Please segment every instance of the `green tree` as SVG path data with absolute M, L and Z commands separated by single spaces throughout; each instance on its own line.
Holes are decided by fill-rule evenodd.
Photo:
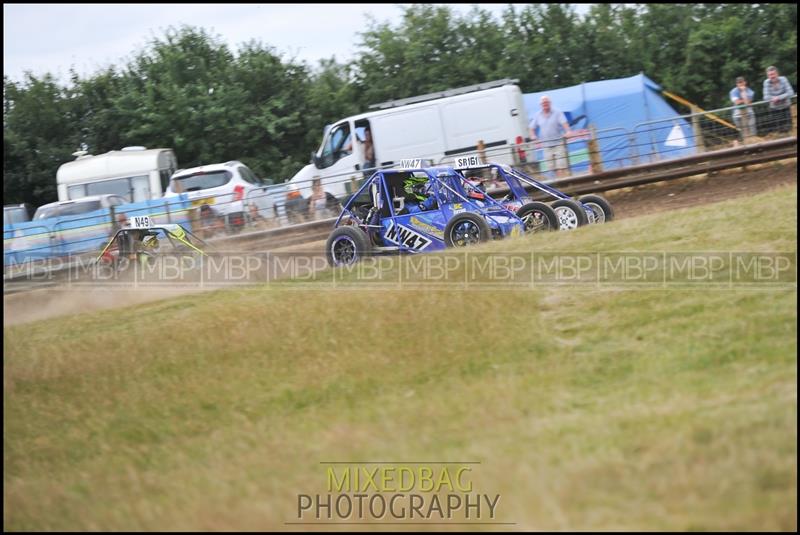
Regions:
M 628 7 L 610 4 L 593 4 L 585 18 L 579 25 L 578 33 L 584 42 L 582 47 L 585 52 L 584 70 L 580 72 L 583 81 L 594 81 L 632 76 L 642 70 L 642 62 L 638 56 L 637 39 L 635 25 L 636 9 Z
M 76 116 L 74 93 L 58 85 L 52 75 L 47 74 L 39 78 L 27 73 L 23 82 L 17 83 L 4 76 L 4 199 L 5 203 L 29 202 L 35 205 L 41 205 L 56 199 L 56 169 L 64 162 L 72 159 L 71 155 L 79 146 L 79 135 L 75 125 Z
M 249 42 L 242 47 L 234 64 L 232 83 L 237 95 L 239 115 L 232 114 L 239 126 L 234 143 L 228 143 L 228 148 L 241 159 L 247 158 L 247 162 L 259 175 L 276 180 L 283 180 L 291 177 L 307 158 L 303 140 L 307 132 L 305 113 L 307 109 L 309 71 L 306 66 L 292 61 L 285 61 L 271 48 L 256 42 Z
M 188 166 L 214 162 L 225 155 L 219 154 L 219 141 L 229 130 L 225 112 L 219 105 L 227 88 L 233 55 L 226 47 L 201 29 L 183 27 L 179 29 L 170 28 L 163 39 L 153 38 L 146 49 L 135 56 L 125 70 L 123 92 L 113 101 L 126 125 L 121 137 L 126 144 L 177 148 L 179 161 Z M 234 107 L 228 113 L 239 113 Z

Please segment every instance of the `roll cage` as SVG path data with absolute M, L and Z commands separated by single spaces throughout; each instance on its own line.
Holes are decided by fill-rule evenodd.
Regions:
M 466 205 L 468 211 L 476 212 L 484 216 L 489 220 L 498 215 L 518 219 L 513 212 L 502 206 L 499 202 L 487 195 L 480 199 L 469 198 L 470 192 L 481 193 L 479 189 L 467 183 L 464 177 L 451 167 L 435 167 L 395 170 L 381 170 L 374 173 L 344 205 L 342 210 L 333 227 L 339 227 L 345 217 L 357 225 L 368 228 L 381 228 L 380 221 L 386 218 L 393 218 L 401 216 L 406 203 L 406 196 L 403 190 L 403 182 L 410 176 L 424 176 L 428 179 L 427 194 L 435 199 L 435 210 L 440 210 L 455 203 Z
M 523 202 L 532 200 L 530 195 L 523 184 L 525 184 L 548 195 L 557 199 L 573 199 L 570 196 L 551 186 L 537 180 L 531 177 L 520 170 L 504 164 L 489 163 L 485 164 L 463 167 L 459 167 L 453 168 L 466 178 L 466 172 L 477 170 L 495 170 L 498 176 L 503 178 L 509 188 L 511 194 L 515 198 Z
M 115 244 L 121 249 L 131 248 L 125 253 L 138 253 L 141 248 L 141 244 L 145 237 L 150 236 L 158 237 L 162 231 L 174 249 L 178 250 L 187 248 L 203 255 L 207 254 L 201 247 L 205 248 L 209 245 L 190 231 L 177 224 L 168 224 L 166 225 L 155 225 L 146 229 L 138 228 L 122 228 L 117 230 L 95 260 L 95 262 L 99 262 L 105 254 Z M 196 240 L 197 246 L 191 242 Z

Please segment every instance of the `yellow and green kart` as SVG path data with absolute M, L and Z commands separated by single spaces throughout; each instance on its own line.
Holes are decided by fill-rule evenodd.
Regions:
M 182 256 L 207 256 L 206 249 L 209 245 L 190 231 L 178 224 L 152 224 L 149 217 L 134 217 L 129 225 L 117 230 L 94 261 L 104 268 L 110 268 L 114 271 L 124 271 L 135 265 L 144 267 L 154 264 L 159 255 L 168 254 Z

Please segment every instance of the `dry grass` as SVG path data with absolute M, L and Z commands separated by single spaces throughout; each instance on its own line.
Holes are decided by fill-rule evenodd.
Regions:
M 795 530 L 797 526 L 797 426 L 796 289 L 644 289 L 623 291 L 576 287 L 495 293 L 457 290 L 299 290 L 287 285 L 214 292 L 121 309 L 4 328 L 4 529 L 103 529 L 282 529 L 295 518 L 296 494 L 326 491 L 320 460 L 480 460 L 473 477 L 477 492 L 500 493 L 499 519 L 525 529 Z M 792 187 L 749 198 L 744 219 L 740 200 L 556 234 L 487 245 L 485 251 L 727 251 L 796 251 L 796 191 Z

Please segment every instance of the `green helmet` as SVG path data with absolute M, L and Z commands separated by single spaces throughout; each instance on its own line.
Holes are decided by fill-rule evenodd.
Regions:
M 428 177 L 421 177 L 411 176 L 404 181 L 404 189 L 405 193 L 419 201 L 424 201 L 428 198 L 425 194 L 425 189 L 428 182 Z

